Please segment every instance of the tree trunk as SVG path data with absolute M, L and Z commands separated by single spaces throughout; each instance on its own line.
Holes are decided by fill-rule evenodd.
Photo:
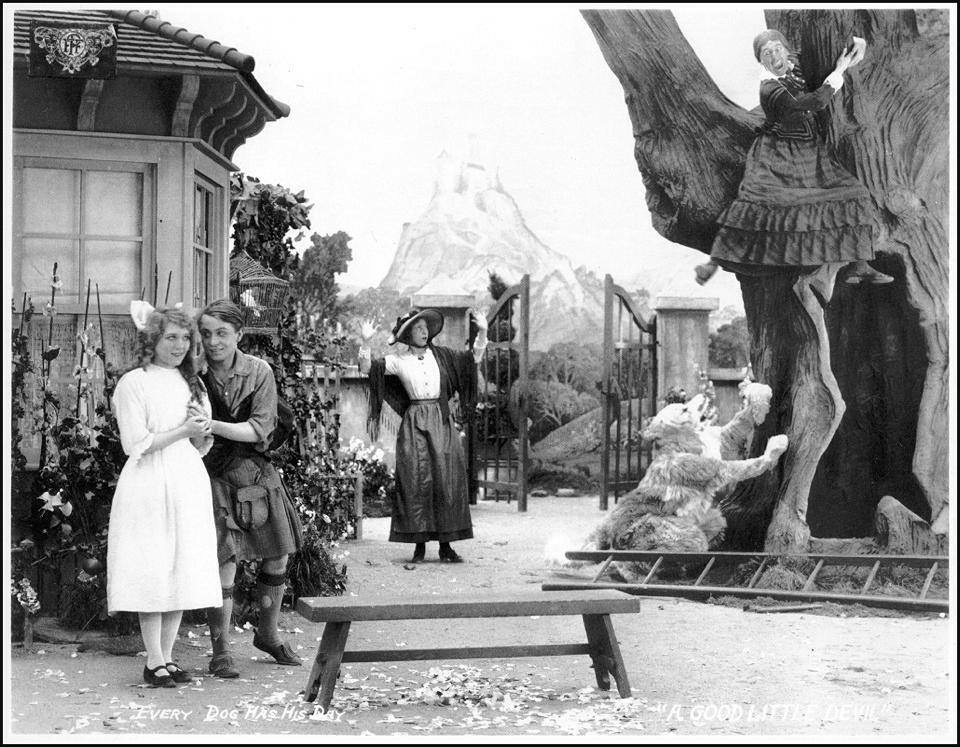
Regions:
M 808 514 L 817 534 L 848 537 L 872 534 L 872 516 L 882 494 L 890 493 L 936 526 L 945 526 L 948 500 L 948 167 L 948 39 L 941 24 L 924 24 L 934 32 L 921 37 L 913 10 L 786 11 L 767 12 L 768 23 L 802 51 L 805 76 L 815 86 L 823 80 L 852 34 L 868 40 L 866 59 L 847 73 L 844 86 L 819 123 L 838 160 L 867 186 L 881 214 L 883 230 L 876 267 L 896 278 L 891 286 L 855 288 L 842 283 L 830 294 L 838 268 L 826 266 L 812 275 L 779 273 L 740 279 L 751 337 L 754 375 L 775 390 L 771 412 L 754 441 L 754 455 L 762 451 L 770 434 L 787 433 L 791 444 L 778 470 L 740 486 L 725 507 L 733 547 L 805 551 L 810 537 Z M 668 11 L 583 11 L 607 61 L 623 85 L 654 227 L 669 240 L 708 252 L 716 231 L 715 220 L 736 194 L 756 118 L 723 98 L 691 50 Z M 756 65 L 751 49 L 743 49 L 743 65 Z

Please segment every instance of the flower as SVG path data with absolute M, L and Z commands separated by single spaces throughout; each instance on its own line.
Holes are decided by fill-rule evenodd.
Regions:
M 43 311 L 43 315 L 47 317 L 52 317 L 56 315 L 57 311 L 55 306 L 49 302 L 45 306 Z
M 54 508 L 63 506 L 63 501 L 59 491 L 57 493 L 52 495 L 48 492 L 44 492 L 42 495 L 37 497 L 37 500 L 45 501 L 42 510 L 52 512 Z
M 12 584 L 11 595 L 15 595 L 19 603 L 26 613 L 32 615 L 37 615 L 40 611 L 40 604 L 37 595 L 30 582 L 27 578 L 22 577 L 17 584 Z
M 51 288 L 59 290 L 62 289 L 63 285 L 62 280 L 57 275 L 53 275 L 51 283 Z

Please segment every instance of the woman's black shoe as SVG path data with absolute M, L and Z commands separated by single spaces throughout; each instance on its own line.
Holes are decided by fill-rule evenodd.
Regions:
M 172 676 L 163 664 L 159 666 L 151 669 L 144 665 L 143 676 L 144 682 L 153 687 L 171 688 L 175 688 L 176 684 Z M 158 676 L 155 674 L 161 670 L 167 673 L 166 676 Z
M 439 552 L 439 558 L 441 562 L 458 563 L 463 563 L 463 558 L 456 553 L 452 548 L 446 547 L 448 548 L 441 548 Z
M 192 684 L 194 680 L 191 675 L 174 662 L 167 662 L 165 666 L 174 682 L 178 684 Z
M 424 561 L 425 557 L 425 543 L 417 543 L 415 547 L 415 551 L 413 557 L 411 561 L 413 563 L 419 563 Z

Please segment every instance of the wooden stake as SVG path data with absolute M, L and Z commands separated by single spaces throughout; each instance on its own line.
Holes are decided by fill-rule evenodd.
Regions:
M 54 284 L 57 276 L 58 262 L 54 262 L 51 282 L 51 312 L 48 335 L 48 344 L 42 356 L 41 363 L 41 368 L 43 388 L 42 393 L 42 418 L 43 426 L 42 430 L 39 460 L 39 469 L 44 469 L 47 454 L 48 422 L 47 392 L 49 376 L 51 369 L 51 362 L 48 358 L 47 354 L 52 346 L 52 341 L 54 320 L 53 311 L 55 302 L 56 288 Z
M 19 343 L 19 339 L 22 335 L 24 318 L 25 314 L 25 309 L 28 297 L 26 292 L 24 292 L 23 297 L 21 309 L 20 319 L 18 327 L 18 345 Z
M 101 308 L 99 289 L 98 284 L 95 284 L 97 304 L 97 311 L 100 333 L 100 344 L 101 359 L 104 371 L 104 384 L 106 384 L 106 378 L 107 374 L 106 365 L 106 351 L 105 347 L 106 343 Z M 111 409 L 110 398 L 105 396 L 105 404 L 108 411 Z
M 167 306 L 169 299 L 169 294 L 172 280 L 173 270 L 171 269 L 168 274 L 168 276 L 165 297 L 164 306 Z
M 80 352 L 78 364 L 78 369 L 79 377 L 77 383 L 77 396 L 75 410 L 75 415 L 79 421 L 80 416 L 79 405 L 80 405 L 83 377 L 83 367 L 85 359 L 86 346 L 80 337 Z M 81 331 L 81 336 L 85 334 L 86 332 L 89 312 L 91 285 L 91 280 L 88 278 L 85 309 Z

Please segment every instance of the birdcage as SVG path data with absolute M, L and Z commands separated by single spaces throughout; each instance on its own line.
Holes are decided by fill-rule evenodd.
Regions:
M 230 260 L 229 288 L 231 300 L 238 304 L 244 312 L 244 331 L 249 334 L 276 334 L 279 322 L 282 317 L 289 287 L 289 283 L 275 275 L 242 250 L 231 255 Z

